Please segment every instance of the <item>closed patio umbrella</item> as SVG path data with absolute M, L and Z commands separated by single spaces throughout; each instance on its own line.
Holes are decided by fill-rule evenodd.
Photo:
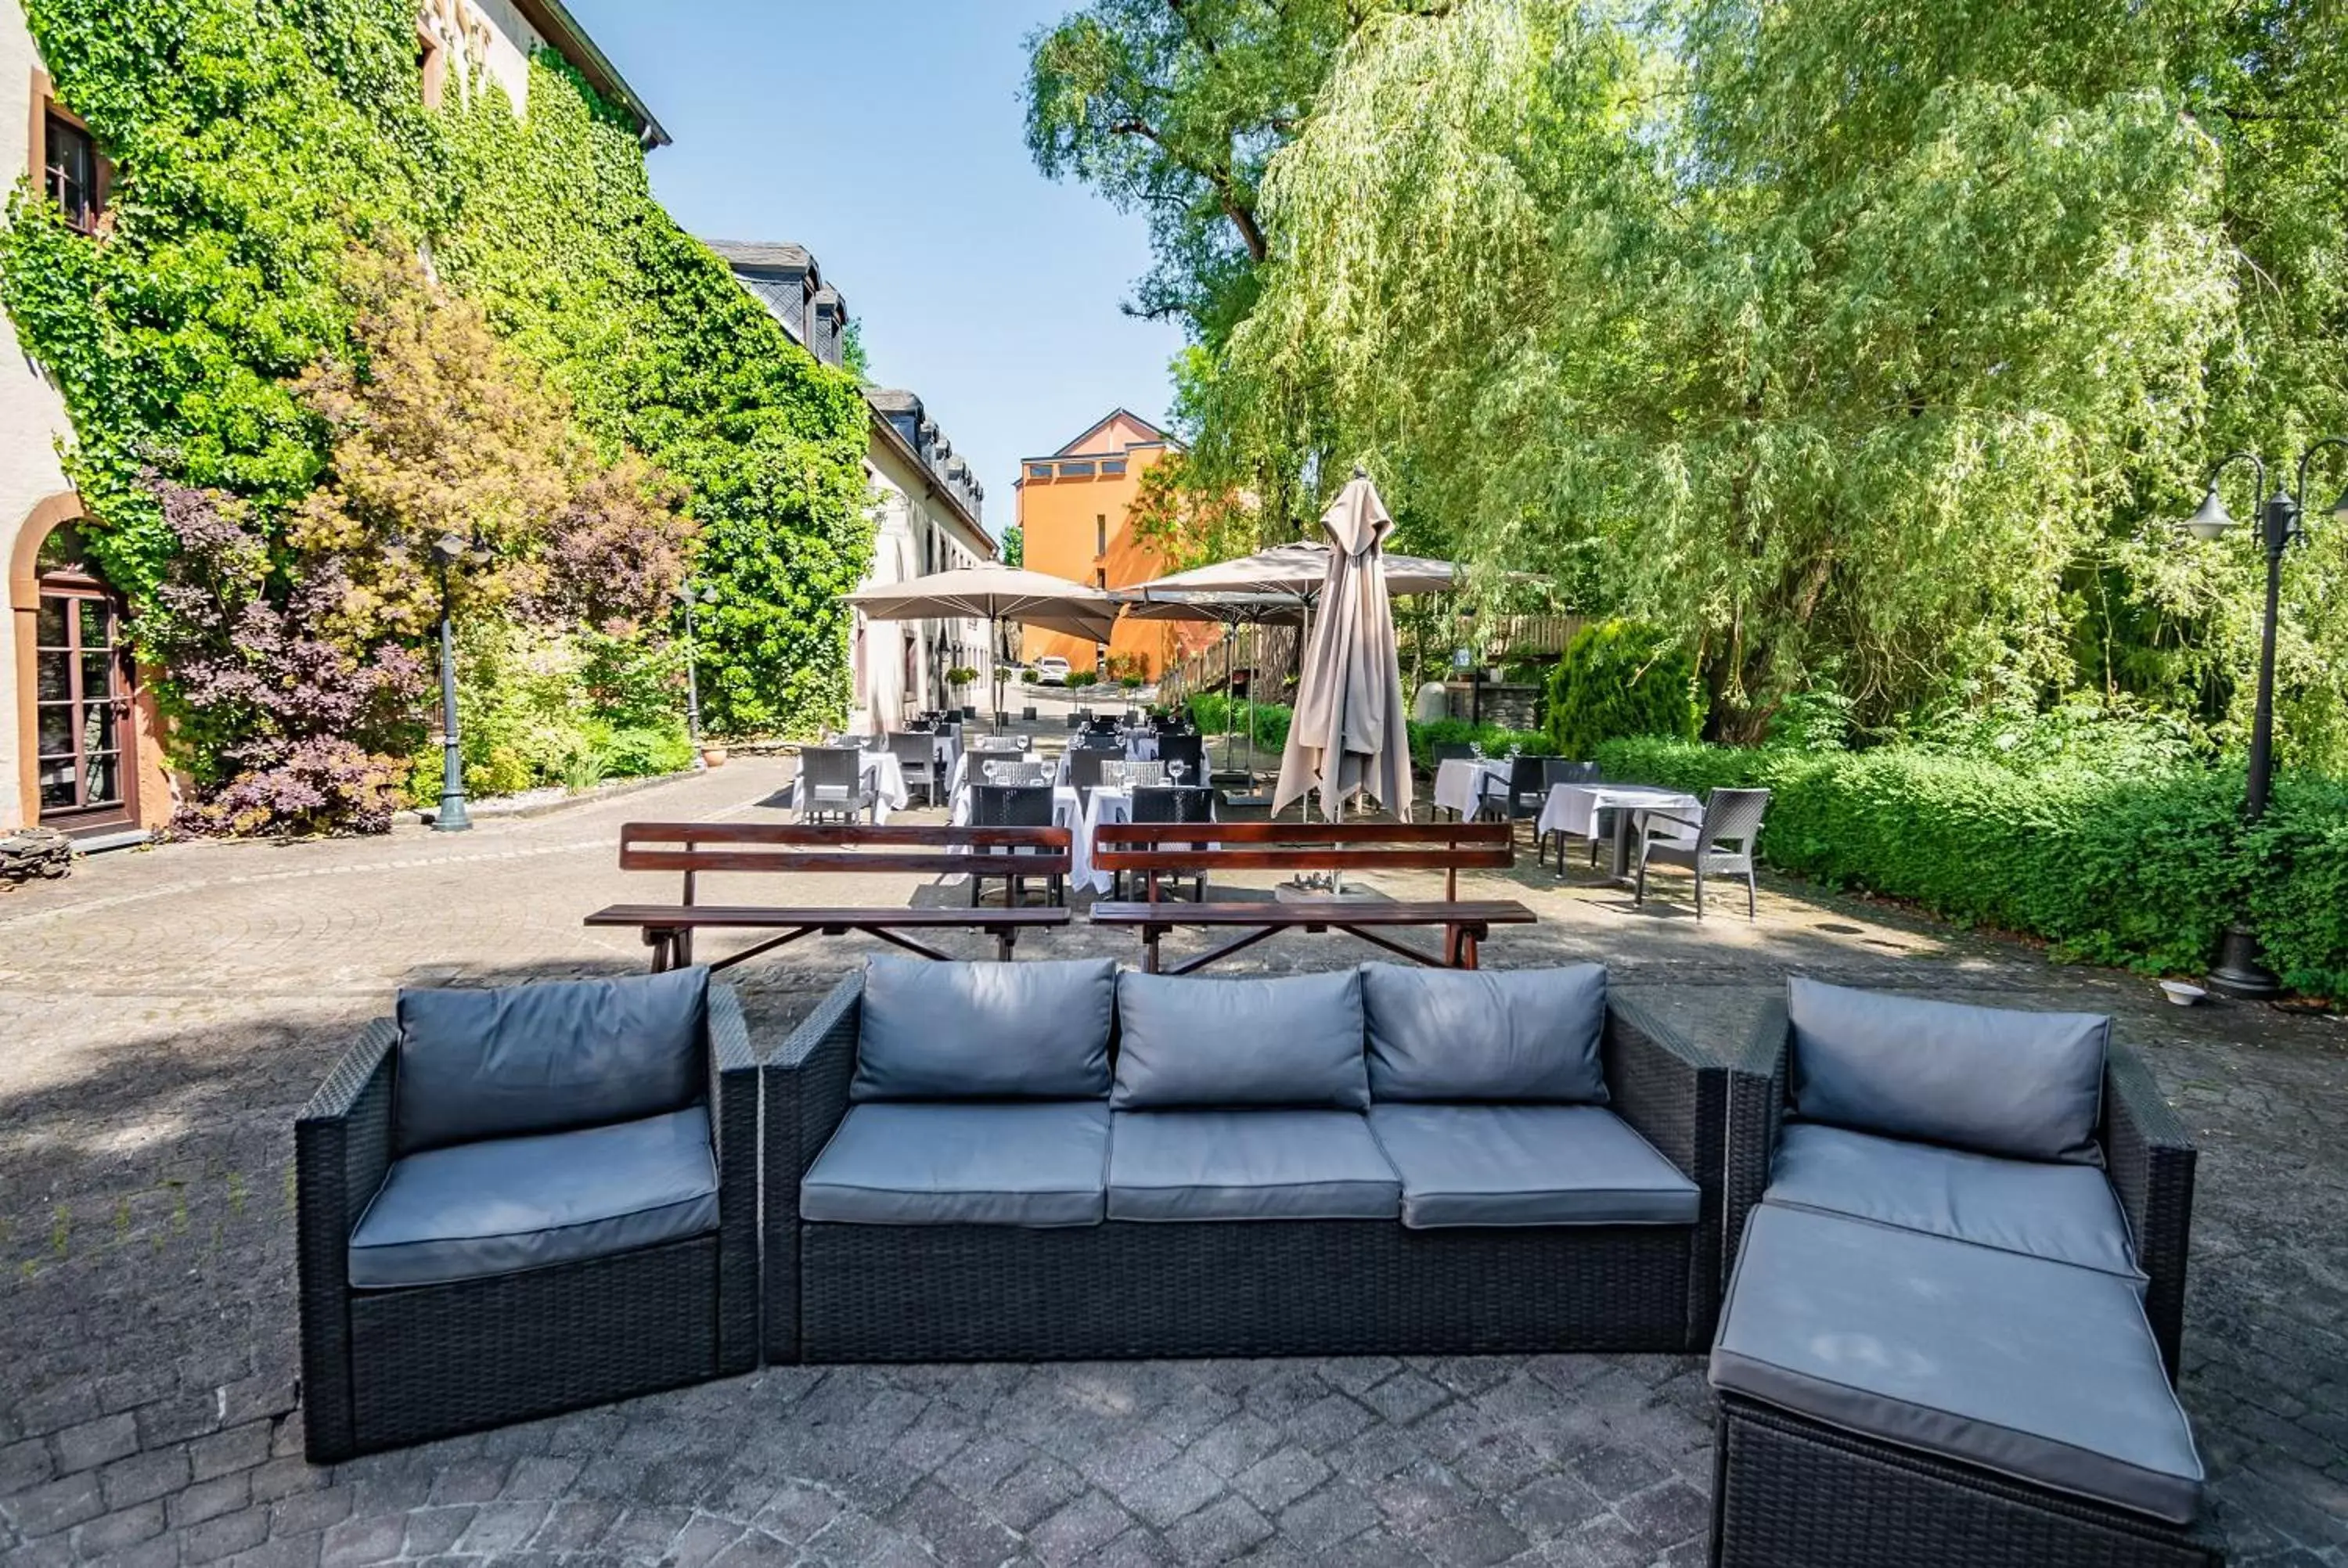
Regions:
M 1316 596 L 1320 612 L 1306 639 L 1293 716 L 1272 801 L 1275 813 L 1317 786 L 1324 815 L 1334 821 L 1342 798 L 1356 790 L 1365 791 L 1397 817 L 1407 821 L 1413 796 L 1398 657 L 1383 545 L 1393 521 L 1366 475 L 1358 469 L 1321 520 L 1329 539 L 1325 581 Z

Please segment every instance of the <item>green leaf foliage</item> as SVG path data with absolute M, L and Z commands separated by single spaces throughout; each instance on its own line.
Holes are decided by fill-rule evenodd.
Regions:
M 2177 767 L 2122 774 L 2067 762 L 2033 768 L 1905 745 L 1819 754 L 1627 738 L 1600 745 L 1595 756 L 1607 778 L 1665 784 L 1699 794 L 1715 787 L 1764 787 L 1773 792 L 1758 848 L 1767 864 L 1824 883 L 1906 899 L 1944 917 L 2045 938 L 2059 956 L 2161 973 L 2197 973 L 2211 960 L 2219 934 L 2246 897 L 2265 935 L 2269 960 L 2290 986 L 2320 995 L 2348 996 L 2348 789 L 2284 774 L 2266 818 L 2247 835 L 2240 828 L 2243 775 L 2232 768 Z
M 1694 665 L 1675 634 L 1653 627 L 1619 620 L 1586 624 L 1572 637 L 1549 680 L 1548 723 L 1549 741 L 1558 755 L 1587 758 L 1600 743 L 1622 736 L 1645 735 L 1695 740 L 1702 723 Z
M 2093 0 L 2082 5 L 1724 0 L 1464 0 L 1417 15 L 1373 15 L 1339 47 L 1331 74 L 1261 179 L 1259 297 L 1213 354 L 1181 375 L 1199 490 L 1261 497 L 1269 534 L 1300 528 L 1354 461 L 1370 465 L 1410 547 L 1548 579 L 1577 611 L 1646 620 L 1683 636 L 1700 670 L 1715 738 L 1758 740 L 1785 699 L 1831 679 L 1863 731 L 1940 703 L 2048 702 L 2081 687 L 2178 712 L 2230 749 L 2246 733 L 2261 584 L 2255 549 L 2186 542 L 2174 529 L 2216 456 L 2246 446 L 2288 459 L 2312 436 L 2348 429 L 2348 282 L 2341 172 L 2348 164 L 2348 69 L 2337 6 Z M 2348 758 L 2348 552 L 2322 540 L 2291 559 L 2281 638 L 2283 735 L 2296 760 Z M 2318 500 L 2337 492 L 2341 468 L 2318 463 Z
M 97 241 L 71 232 L 30 188 L 19 189 L 0 241 L 0 292 L 24 345 L 60 386 L 75 428 L 68 469 L 93 519 L 85 530 L 97 562 L 132 601 L 132 629 L 155 610 L 175 542 L 147 475 L 234 497 L 273 563 L 264 591 L 282 600 L 306 571 L 284 537 L 287 518 L 328 477 L 329 434 L 293 390 L 303 372 L 354 349 L 341 270 L 355 243 L 422 256 L 441 280 L 481 305 L 498 334 L 548 373 L 606 464 L 640 455 L 682 484 L 699 534 L 695 574 L 717 598 L 697 614 L 704 715 L 716 733 L 800 731 L 839 720 L 847 699 L 847 617 L 838 600 L 863 571 L 871 535 L 862 464 L 869 418 L 853 376 L 816 364 L 654 200 L 633 129 L 551 51 L 532 60 L 526 118 L 486 74 L 455 67 L 442 108 L 427 109 L 417 89 L 413 0 L 27 0 L 26 19 L 59 92 L 116 165 L 108 231 Z M 570 744 L 502 745 L 502 774 L 548 777 L 596 712 L 572 693 Z M 234 739 L 183 728 L 176 741 L 200 781 L 226 773 L 215 752 Z M 651 658 L 674 629 L 650 626 L 638 635 Z M 173 671 L 159 671 L 169 707 Z

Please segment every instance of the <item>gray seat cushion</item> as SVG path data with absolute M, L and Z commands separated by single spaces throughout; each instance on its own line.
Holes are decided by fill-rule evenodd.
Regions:
M 1007 1099 L 1072 1100 L 1103 1098 L 1109 1089 L 1108 1054 L 1117 969 L 1113 960 L 947 963 L 909 958 L 872 958 L 866 964 L 856 1071 L 850 1091 L 853 1101 Z
M 707 969 L 696 967 L 654 975 L 481 989 L 409 989 L 397 998 L 399 1037 L 395 1078 L 395 1142 L 398 1153 L 645 1118 L 678 1110 L 705 1096 L 703 1046 Z
M 1112 1115 L 1107 1213 L 1111 1220 L 1198 1221 L 1284 1219 L 1394 1219 L 1398 1215 L 1401 1185 L 1359 1113 L 1338 1110 L 1121 1111 Z
M 1371 1092 L 1375 1101 L 1480 1102 L 1525 1102 L 1603 1103 L 1608 1099 L 1599 1056 L 1607 1001 L 1607 970 L 1596 964 L 1509 971 L 1442 969 L 1377 963 L 1363 967 Z
M 1794 977 L 1787 983 L 1792 1040 L 1790 1083 L 1795 1108 L 1807 1120 L 2024 1159 L 2095 1163 L 2109 1020 L 2102 1015 L 2052 1013 L 1984 1008 L 1839 987 Z
M 1699 1216 L 1699 1187 L 1620 1118 L 1602 1107 L 1581 1105 L 1464 1106 L 1391 1102 L 1370 1111 L 1369 1127 L 1402 1181 L 1402 1223 L 1415 1228 L 1581 1225 L 1694 1225 Z
M 408 1286 L 492 1276 L 622 1253 L 714 1231 L 719 1219 L 718 1185 L 706 1111 L 699 1106 L 623 1123 L 423 1151 L 396 1159 L 351 1237 L 347 1251 L 349 1283 L 359 1289 Z
M 799 1209 L 804 1220 L 863 1225 L 989 1225 L 1038 1228 L 1097 1225 L 1102 1219 L 1110 1112 L 1099 1100 L 1059 1102 L 928 1103 L 867 1103 L 852 1107 L 800 1184 Z
M 2018 1480 L 2185 1525 L 2198 1512 L 2203 1474 L 2186 1419 L 2174 1397 L 2134 1284 L 2107 1273 L 1803 1209 L 1761 1204 L 1751 1214 L 1709 1368 L 1715 1388 L 1764 1401 L 1850 1432 L 1966 1462 Z
M 1271 1105 L 1363 1110 L 1370 1102 L 1364 1050 L 1364 1011 L 1359 972 L 1347 970 L 1277 979 L 1206 979 L 1125 973 L 1117 980 L 1119 1034 L 1112 1105 L 1119 1110 Z
M 1765 1198 L 1768 1202 L 1825 1211 L 2141 1279 L 2118 1202 L 2102 1171 L 2085 1165 L 2012 1160 L 1807 1123 L 1792 1123 L 1784 1128 Z

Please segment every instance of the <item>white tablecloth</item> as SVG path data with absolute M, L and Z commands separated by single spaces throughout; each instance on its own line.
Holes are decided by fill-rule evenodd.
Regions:
M 864 778 L 875 794 L 871 820 L 877 823 L 886 823 L 890 810 L 904 808 L 910 797 L 901 764 L 891 753 L 866 751 L 862 755 Z M 807 779 L 803 770 L 793 783 L 792 806 L 804 815 Z
M 1596 836 L 1598 813 L 1606 810 L 1675 815 L 1701 813 L 1701 803 L 1694 795 L 1663 787 L 1629 784 L 1557 784 L 1550 792 L 1535 827 L 1539 835 L 1560 832 L 1585 838 Z
M 1474 815 L 1479 805 L 1478 794 L 1481 781 L 1488 776 L 1506 787 L 1511 772 L 1508 761 L 1497 759 L 1452 758 L 1443 761 L 1437 767 L 1433 801 L 1436 805 L 1466 817 Z

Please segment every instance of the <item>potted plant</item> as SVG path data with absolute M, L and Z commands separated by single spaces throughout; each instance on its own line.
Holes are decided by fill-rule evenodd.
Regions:
M 979 671 L 973 668 L 966 666 L 957 666 L 946 671 L 945 679 L 951 688 L 961 691 L 977 679 Z M 959 706 L 964 720 L 974 721 L 977 716 L 975 705 L 965 702 Z

